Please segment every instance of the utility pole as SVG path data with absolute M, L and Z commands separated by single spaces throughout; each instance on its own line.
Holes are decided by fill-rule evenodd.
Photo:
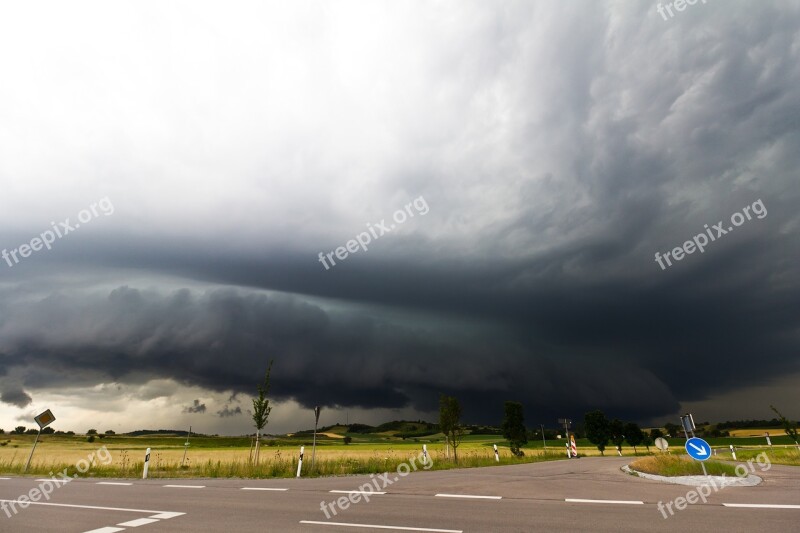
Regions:
M 543 424 L 540 424 L 542 435 L 544 449 L 545 451 L 547 450 L 545 437 Z

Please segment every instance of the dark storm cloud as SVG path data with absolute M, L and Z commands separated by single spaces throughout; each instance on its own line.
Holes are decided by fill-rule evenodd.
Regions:
M 235 408 L 231 408 L 231 406 L 227 405 L 221 410 L 217 411 L 217 415 L 221 418 L 226 418 L 240 415 L 242 414 L 242 410 L 240 406 L 236 406 Z
M 675 413 L 680 402 L 729 393 L 798 371 L 800 288 L 799 250 L 800 70 L 796 32 L 800 17 L 796 4 L 700 5 L 665 23 L 655 12 L 655 5 L 572 3 L 464 10 L 464 32 L 453 31 L 417 53 L 378 54 L 400 78 L 364 69 L 380 79 L 356 95 L 324 101 L 322 117 L 334 112 L 336 132 L 353 117 L 335 115 L 339 107 L 354 115 L 363 109 L 380 123 L 353 121 L 366 135 L 339 134 L 333 149 L 313 135 L 319 123 L 281 134 L 277 146 L 259 137 L 240 143 L 261 155 L 253 168 L 216 170 L 204 179 L 229 183 L 202 196 L 205 154 L 180 154 L 175 168 L 160 159 L 142 167 L 142 175 L 164 168 L 155 181 L 170 185 L 170 171 L 193 178 L 191 190 L 178 179 L 173 201 L 147 212 L 152 199 L 170 197 L 157 187 L 131 205 L 119 194 L 115 216 L 6 271 L 0 301 L 0 375 L 13 375 L 17 390 L 165 377 L 218 392 L 252 395 L 270 359 L 275 359 L 272 393 L 303 404 L 435 410 L 439 392 L 461 397 L 469 420 L 496 422 L 504 399 L 524 401 L 531 420 L 579 415 L 596 407 L 623 418 L 645 419 Z M 326 272 L 316 253 L 330 251 L 410 199 L 423 195 L 431 211 Z M 652 256 L 677 246 L 760 198 L 769 212 L 664 271 Z M 126 282 L 132 274 L 170 277 L 170 288 L 222 283 L 237 290 L 141 290 L 149 284 Z M 376 162 L 370 140 L 383 138 L 384 127 L 398 155 Z M 22 243 L 36 234 L 5 230 L 3 242 Z M 398 87 L 376 104 L 360 97 Z M 193 205 L 219 207 L 196 218 Z M 139 154 L 123 160 L 131 176 Z M 335 156 L 349 147 L 356 155 L 353 161 Z M 251 175 L 269 176 L 260 190 Z M 99 167 L 105 169 L 111 156 L 101 153 Z M 285 296 L 265 295 L 258 289 L 286 292 Z M 220 417 L 242 410 L 223 407 Z
M 0 402 L 2 402 L 22 408 L 28 406 L 32 401 L 31 396 L 21 389 L 12 385 L 6 385 L 0 393 Z
M 197 413 L 205 413 L 207 408 L 205 404 L 201 403 L 199 399 L 194 399 L 192 405 L 184 407 L 182 411 L 184 413 L 196 414 Z

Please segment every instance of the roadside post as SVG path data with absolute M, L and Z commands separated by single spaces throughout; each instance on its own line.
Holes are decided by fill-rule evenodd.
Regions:
M 39 427 L 33 446 L 24 470 L 22 471 L 26 473 L 29 467 L 42 430 L 54 421 L 55 421 L 55 417 L 49 409 L 36 416 L 34 419 Z
M 149 465 L 151 452 L 151 448 L 147 447 L 146 452 L 143 470 L 143 478 L 141 479 L 147 479 L 148 475 Z
M 427 464 L 428 462 L 428 458 L 427 445 L 425 444 L 423 444 L 423 464 Z
M 494 444 L 493 447 L 496 460 L 496 462 L 500 462 L 498 449 L 496 444 Z
M 732 458 L 734 461 L 737 460 L 734 444 L 733 446 L 731 443 L 730 447 Z
M 301 448 L 299 458 L 297 471 L 296 476 L 298 479 L 301 475 L 301 472 L 303 459 L 304 451 L 304 446 L 301 446 Z
M 767 443 L 771 448 L 772 446 L 772 445 L 770 437 L 769 432 L 765 432 L 765 435 Z
M 570 444 L 571 456 L 576 459 L 578 455 L 577 450 L 576 442 L 574 433 L 573 435 L 572 433 L 569 440 Z
M 566 451 L 567 458 L 571 458 L 571 454 L 570 447 L 569 442 L 565 443 Z
M 694 431 L 696 428 L 691 412 L 680 416 L 681 423 L 685 433 L 687 441 L 686 440 L 685 448 L 690 457 L 700 462 L 704 475 L 708 476 L 704 463 L 711 455 L 711 446 L 704 440 L 695 436 Z M 691 433 L 691 439 L 689 436 Z

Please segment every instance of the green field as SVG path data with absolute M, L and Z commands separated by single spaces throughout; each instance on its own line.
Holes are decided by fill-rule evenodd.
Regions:
M 466 434 L 458 451 L 458 465 L 446 456 L 443 434 L 433 432 L 430 424 L 411 422 L 393 422 L 376 428 L 360 427 L 360 431 L 349 432 L 346 426 L 325 427 L 317 437 L 315 468 L 311 472 L 312 434 L 308 432 L 263 437 L 258 466 L 250 461 L 251 437 L 192 436 L 183 466 L 185 435 L 125 435 L 99 436 L 92 443 L 83 435 L 42 435 L 28 474 L 44 475 L 65 470 L 87 477 L 140 477 L 146 448 L 151 448 L 150 477 L 241 477 L 246 478 L 291 477 L 295 475 L 300 447 L 306 446 L 303 476 L 342 475 L 387 472 L 419 455 L 425 443 L 436 470 L 460 467 L 473 467 L 497 465 L 492 446 L 498 444 L 501 465 L 564 459 L 566 440 L 548 440 L 546 451 L 541 440 L 532 440 L 524 449 L 525 457 L 514 457 L 500 435 Z M 728 445 L 762 447 L 756 450 L 739 450 L 739 460 L 747 460 L 766 448 L 776 464 L 799 464 L 800 453 L 793 449 L 767 448 L 763 437 L 725 437 L 707 439 L 712 446 L 727 449 Z M 0 474 L 22 474 L 35 435 L 0 435 Z M 108 450 L 109 464 L 95 464 L 85 472 L 76 472 L 76 464 L 103 447 Z M 596 448 L 585 439 L 578 439 L 577 443 L 580 456 L 600 456 Z M 669 439 L 673 455 L 683 455 L 683 438 Z M 639 446 L 636 452 L 626 444 L 623 455 L 648 455 L 647 447 Z M 775 436 L 772 441 L 776 446 L 792 442 L 785 436 Z M 723 449 L 715 459 L 730 460 L 730 453 Z M 605 456 L 617 456 L 616 450 L 610 445 L 606 450 Z M 346 436 L 353 440 L 350 444 L 343 443 Z

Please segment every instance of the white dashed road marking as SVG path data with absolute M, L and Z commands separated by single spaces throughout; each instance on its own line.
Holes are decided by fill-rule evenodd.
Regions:
M 721 504 L 726 507 L 753 508 L 762 508 L 785 509 L 800 509 L 800 505 L 784 504 L 749 504 L 727 503 Z
M 242 490 L 263 491 L 287 491 L 290 489 L 286 488 L 275 488 L 253 487 L 244 487 L 240 489 Z
M 96 484 L 101 485 L 122 486 L 130 486 L 134 485 L 132 483 L 116 482 L 99 482 Z
M 202 489 L 206 487 L 204 486 L 188 485 L 175 485 L 167 484 L 169 485 L 164 485 L 164 487 L 169 488 L 181 488 L 198 489 Z
M 377 491 L 373 492 L 369 491 L 351 490 L 329 490 L 330 493 L 353 494 L 383 495 L 387 492 L 381 492 Z
M 639 504 L 643 505 L 645 503 L 643 501 L 623 500 L 607 500 L 585 499 L 565 499 L 565 502 L 572 503 L 597 503 L 620 504 Z
M 503 498 L 500 496 L 491 496 L 477 495 L 455 494 L 439 493 L 434 496 L 438 497 L 457 498 L 480 499 L 484 499 L 499 500 Z
M 392 526 L 368 524 L 345 523 L 337 522 L 329 522 L 311 521 L 301 520 L 301 524 L 330 526 L 349 527 L 362 528 L 383 529 L 426 532 L 445 533 L 463 533 L 463 530 L 438 529 L 430 528 L 423 528 L 399 526 Z

